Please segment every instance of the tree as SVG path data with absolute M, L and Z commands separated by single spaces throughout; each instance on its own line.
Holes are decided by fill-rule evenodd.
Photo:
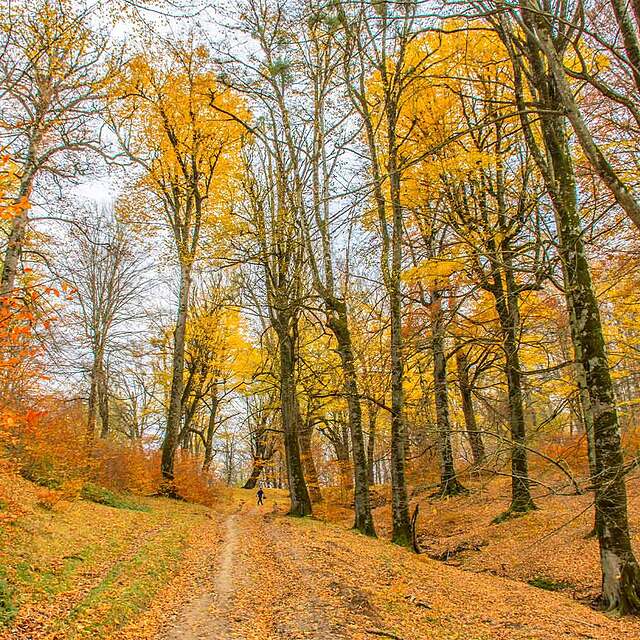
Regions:
M 278 383 L 281 418 L 290 500 L 290 515 L 301 517 L 311 514 L 312 507 L 301 458 L 299 435 L 302 421 L 296 382 L 296 368 L 298 348 L 300 314 L 305 297 L 303 273 L 304 268 L 303 247 L 299 239 L 298 210 L 288 198 L 288 160 L 284 149 L 275 146 L 264 150 L 256 149 L 256 155 L 248 165 L 244 186 L 247 218 L 251 221 L 251 235 L 255 246 L 254 255 L 262 270 L 262 280 L 270 327 L 276 336 L 277 361 L 276 376 Z M 273 120 L 269 136 L 277 140 L 280 131 Z
M 245 115 L 246 111 L 242 102 L 234 92 L 217 84 L 208 52 L 191 37 L 185 41 L 166 46 L 164 52 L 142 53 L 135 56 L 113 82 L 110 121 L 122 148 L 141 173 L 136 185 L 146 200 L 133 213 L 147 219 L 161 217 L 171 234 L 180 275 L 174 335 L 171 388 L 162 458 L 162 472 L 169 493 L 173 493 L 174 457 L 179 441 L 183 408 L 185 341 L 194 263 L 200 256 L 205 237 L 220 242 L 233 226 L 228 209 L 233 200 L 230 186 L 239 164 L 239 152 L 243 144 L 244 129 L 228 113 Z
M 420 83 L 408 119 L 417 130 L 415 137 L 421 153 L 416 164 L 413 190 L 417 207 L 437 211 L 436 218 L 443 217 L 454 233 L 456 252 L 440 261 L 440 269 L 432 261 L 421 268 L 425 273 L 443 271 L 447 275 L 463 270 L 467 271 L 469 280 L 489 293 L 493 298 L 500 329 L 510 415 L 512 496 L 507 514 L 524 513 L 535 507 L 530 490 L 520 347 L 522 326 L 520 310 L 521 297 L 529 291 L 540 289 L 549 271 L 547 253 L 540 229 L 542 216 L 532 160 L 523 141 L 516 136 L 519 120 L 509 117 L 504 105 L 509 105 L 511 98 L 500 54 L 492 40 L 482 35 L 452 34 L 443 44 L 438 38 L 431 70 L 433 81 Z M 469 41 L 483 53 L 472 60 L 465 59 Z M 443 88 L 439 77 L 454 74 L 454 69 L 465 71 Z M 434 46 L 427 37 L 422 46 L 433 50 Z
M 325 308 L 326 324 L 335 337 L 344 381 L 344 393 L 347 401 L 351 441 L 354 463 L 354 496 L 355 518 L 354 528 L 368 535 L 376 535 L 370 506 L 366 457 L 358 379 L 350 326 L 349 313 L 345 290 L 339 291 L 336 281 L 335 250 L 334 245 L 335 227 L 341 223 L 331 211 L 332 206 L 331 177 L 340 157 L 341 144 L 328 144 L 328 131 L 332 130 L 335 137 L 340 122 L 347 117 L 342 114 L 334 115 L 335 124 L 331 124 L 330 95 L 336 88 L 336 66 L 339 60 L 332 33 L 336 25 L 310 6 L 307 8 L 309 29 L 306 37 L 296 42 L 304 65 L 303 74 L 307 79 L 313 99 L 310 109 L 313 124 L 312 143 L 307 163 L 310 167 L 312 178 L 310 204 L 301 197 L 304 238 L 315 290 L 322 300 Z
M 13 197 L 16 203 L 24 203 L 29 199 L 37 181 L 44 177 L 75 180 L 88 168 L 81 163 L 86 153 L 99 151 L 97 122 L 99 99 L 104 94 L 107 39 L 94 33 L 90 27 L 91 11 L 79 11 L 73 3 L 66 0 L 38 0 L 34 3 L 10 3 L 0 18 L 0 49 L 3 53 L 0 60 L 0 145 L 9 151 L 19 169 L 19 186 Z M 24 250 L 30 220 L 28 207 L 22 207 L 19 213 L 11 218 L 3 258 L 0 280 L 0 295 L 8 295 L 14 288 Z
M 134 322 L 139 315 L 138 302 L 147 285 L 144 275 L 144 267 L 124 226 L 113 218 L 109 212 L 94 212 L 91 220 L 79 227 L 72 227 L 69 233 L 70 243 L 65 245 L 65 256 L 61 275 L 73 287 L 78 305 L 77 319 L 85 336 L 91 359 L 89 375 L 89 395 L 87 403 L 87 431 L 90 441 L 95 436 L 97 413 L 101 420 L 100 438 L 106 437 L 109 430 L 109 384 L 106 360 L 110 352 L 123 345 L 117 341 L 126 334 L 129 323 Z
M 336 39 L 342 51 L 342 72 L 346 93 L 362 123 L 378 230 L 381 241 L 381 270 L 389 301 L 391 330 L 390 352 L 391 356 L 391 428 L 392 436 L 391 455 L 393 542 L 406 546 L 412 543 L 405 472 L 407 443 L 403 393 L 404 364 L 402 326 L 403 301 L 402 288 L 404 213 L 401 191 L 403 167 L 401 148 L 403 141 L 398 134 L 398 121 L 401 103 L 414 77 L 421 72 L 420 65 L 407 64 L 406 55 L 416 22 L 416 4 L 404 5 L 396 10 L 385 3 L 371 4 L 360 2 L 353 5 L 338 4 L 336 17 L 340 26 Z
M 526 46 L 530 51 L 534 49 L 554 85 L 556 105 L 560 103 L 584 154 L 595 172 L 636 227 L 640 228 L 640 202 L 634 192 L 634 187 L 624 175 L 624 170 L 616 167 L 607 153 L 603 144 L 599 144 L 594 133 L 580 107 L 571 83 L 572 75 L 591 84 L 617 107 L 621 106 L 628 110 L 637 124 L 640 114 L 637 109 L 637 93 L 640 89 L 640 72 L 638 66 L 640 51 L 638 44 L 638 23 L 633 24 L 625 4 L 619 0 L 610 0 L 614 16 L 621 33 L 627 59 L 622 58 L 626 70 L 632 77 L 636 94 L 632 99 L 627 95 L 630 88 L 612 85 L 591 72 L 582 52 L 585 16 L 583 3 L 552 2 L 543 6 L 536 0 L 525 0 L 515 9 L 509 9 L 509 17 L 526 35 Z M 570 65 L 566 60 L 571 49 L 578 62 L 578 71 L 573 73 L 566 68 Z M 620 59 L 615 42 L 604 46 L 614 59 Z M 594 29 L 593 35 L 599 47 L 607 41 L 597 37 Z
M 528 27 L 529 36 L 522 39 L 511 21 L 506 19 L 492 23 L 509 52 L 513 67 L 517 105 L 528 145 L 544 181 L 555 211 L 560 253 L 565 283 L 565 294 L 579 382 L 582 386 L 583 409 L 593 431 L 596 526 L 599 541 L 602 576 L 602 597 L 606 609 L 624 614 L 640 610 L 640 569 L 632 551 L 627 512 L 627 501 L 617 409 L 598 304 L 594 289 L 584 244 L 575 174 L 565 115 L 555 110 L 559 99 L 562 103 L 566 87 L 562 85 L 556 66 L 557 56 L 561 59 L 569 40 L 564 38 L 555 41 L 558 48 L 551 52 L 549 26 L 525 9 L 520 17 Z M 527 90 L 533 98 L 539 114 L 539 125 L 532 123 L 525 105 Z M 523 82 L 526 73 L 527 87 Z M 540 38 L 546 44 L 541 47 Z

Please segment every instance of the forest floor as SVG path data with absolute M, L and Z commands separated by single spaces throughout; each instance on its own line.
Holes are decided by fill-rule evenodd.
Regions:
M 418 537 L 420 546 L 425 555 L 466 571 L 503 577 L 537 586 L 540 590 L 557 591 L 588 606 L 594 606 L 599 595 L 601 578 L 597 537 L 592 535 L 594 526 L 593 494 L 573 495 L 563 478 L 547 474 L 544 486 L 533 490 L 538 509 L 521 517 L 494 524 L 494 519 L 502 513 L 509 504 L 510 478 L 465 478 L 464 483 L 470 491 L 465 495 L 444 499 L 433 497 L 433 490 L 414 490 L 411 499 L 411 510 L 419 504 Z M 631 533 L 636 553 L 640 554 L 640 476 L 636 473 L 627 478 L 628 506 Z M 373 491 L 379 505 L 373 512 L 378 536 L 389 538 L 391 534 L 390 492 L 388 487 L 375 487 Z M 329 500 L 318 511 L 320 516 L 346 527 L 352 523 L 352 510 L 340 502 L 340 495 L 335 490 L 328 495 Z
M 339 525 L 312 519 L 291 519 L 284 515 L 288 501 L 283 491 L 269 490 L 265 506 L 256 507 L 253 493 L 234 489 L 215 510 L 156 498 L 142 501 L 148 511 L 117 509 L 80 501 L 58 511 L 36 510 L 2 531 L 1 547 L 7 582 L 13 585 L 12 601 L 18 609 L 12 624 L 0 635 L 1 639 L 49 640 L 97 638 L 120 640 L 314 639 L 319 640 L 398 638 L 404 640 L 557 639 L 600 638 L 637 640 L 640 636 L 640 619 L 613 620 L 575 600 L 567 593 L 556 593 L 486 573 L 475 573 L 402 550 L 384 540 L 370 540 Z

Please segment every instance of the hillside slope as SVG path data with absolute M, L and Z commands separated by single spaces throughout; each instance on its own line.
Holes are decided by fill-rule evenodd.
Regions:
M 275 639 L 358 640 L 381 638 L 409 640 L 570 639 L 637 639 L 640 635 L 639 619 L 612 620 L 572 599 L 568 594 L 547 592 L 520 582 L 481 573 L 473 573 L 407 552 L 383 540 L 371 540 L 337 525 L 310 519 L 298 520 L 285 517 L 286 498 L 283 492 L 269 490 L 265 506 L 255 507 L 253 494 L 237 490 L 215 511 L 160 499 L 146 499 L 147 512 L 122 510 L 81 502 L 60 513 L 41 513 L 24 518 L 12 532 L 12 548 L 3 532 L 3 560 L 16 587 L 14 599 L 22 604 L 11 627 L 7 627 L 0 638 L 53 639 L 109 638 L 115 640 Z

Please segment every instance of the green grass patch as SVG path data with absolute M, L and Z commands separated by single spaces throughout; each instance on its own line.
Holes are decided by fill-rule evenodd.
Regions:
M 539 576 L 527 581 L 529 585 L 548 591 L 558 592 L 569 588 L 573 586 L 571 583 L 564 581 L 557 581 L 553 579 L 542 576 Z
M 57 490 L 61 488 L 63 483 L 59 477 L 53 464 L 47 461 L 32 462 L 24 466 L 20 471 L 20 475 L 27 480 L 39 486 L 50 489 Z
M 52 597 L 71 588 L 76 577 L 78 569 L 91 559 L 98 546 L 93 545 L 85 548 L 76 554 L 64 557 L 59 565 L 54 569 L 46 569 L 31 565 L 29 562 L 20 562 L 15 565 L 14 570 L 16 587 L 20 590 L 28 589 L 33 595 L 40 594 L 46 597 Z
M 86 483 L 81 492 L 81 497 L 86 500 L 99 504 L 119 509 L 126 509 L 136 511 L 141 511 L 145 512 L 150 511 L 150 507 L 131 500 L 124 496 L 118 494 L 98 485 L 91 483 Z
M 9 583 L 4 575 L 0 573 L 0 627 L 10 624 L 12 622 L 18 611 L 18 606 L 15 601 L 15 590 Z
M 100 582 L 69 613 L 66 619 L 56 627 L 60 631 L 64 630 L 70 640 L 78 638 L 108 638 L 110 631 L 133 620 L 139 613 L 147 608 L 157 592 L 167 581 L 177 568 L 190 530 L 190 522 L 182 521 L 179 526 L 165 531 L 145 544 L 133 558 L 116 564 Z

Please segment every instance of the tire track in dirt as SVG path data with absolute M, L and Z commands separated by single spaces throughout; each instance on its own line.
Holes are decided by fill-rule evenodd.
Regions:
M 217 571 L 213 580 L 214 588 L 205 590 L 187 605 L 163 637 L 166 640 L 223 640 L 227 638 L 230 601 L 233 589 L 233 578 L 232 574 L 237 544 L 237 527 L 235 515 L 231 515 L 226 518 L 224 525 L 224 539 Z
M 281 530 L 287 522 L 275 524 L 276 515 L 244 505 L 236 514 L 226 517 L 224 542 L 210 590 L 200 594 L 187 605 L 161 640 L 349 640 L 364 637 L 361 631 L 371 622 L 371 611 L 362 612 L 362 601 L 347 588 L 339 588 L 326 569 L 322 558 L 313 557 L 314 562 L 310 564 L 307 552 L 316 553 L 301 547 L 295 533 Z
M 553 640 L 560 639 L 635 640 L 640 636 L 626 623 L 613 621 L 559 594 L 539 593 L 534 588 L 492 577 L 473 575 L 412 554 L 386 542 L 376 541 L 318 521 L 287 518 L 275 508 L 249 506 L 243 502 L 235 513 L 224 521 L 224 543 L 207 591 L 190 602 L 169 636 L 157 636 L 163 640 L 368 640 L 382 637 L 409 640 Z
M 169 527 L 169 523 L 162 523 L 151 528 L 138 531 L 132 526 L 130 532 L 130 540 L 126 547 L 118 556 L 105 558 L 103 562 L 93 567 L 90 573 L 81 570 L 77 575 L 73 589 L 69 591 L 61 591 L 50 599 L 25 606 L 20 612 L 17 620 L 10 631 L 0 632 L 0 640 L 5 638 L 16 637 L 32 640 L 43 638 L 54 640 L 65 637 L 56 629 L 61 621 L 69 617 L 77 606 L 95 589 L 99 587 L 102 582 L 114 569 L 131 561 L 139 552 L 141 547 L 166 531 Z

